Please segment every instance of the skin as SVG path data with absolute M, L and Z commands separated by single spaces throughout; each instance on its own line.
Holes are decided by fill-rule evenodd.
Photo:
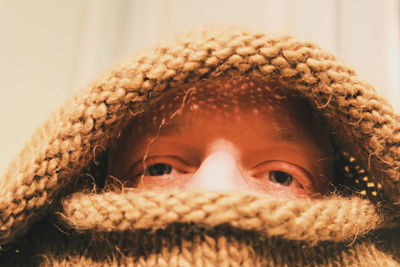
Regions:
M 249 191 L 291 198 L 317 198 L 327 194 L 332 175 L 333 153 L 327 129 L 322 122 L 314 116 L 308 103 L 300 97 L 290 97 L 270 83 L 252 78 L 224 79 L 211 81 L 204 81 L 187 91 L 175 92 L 156 103 L 140 117 L 136 119 L 115 145 L 110 157 L 109 179 L 105 182 L 110 185 L 117 180 L 123 183 L 126 187 L 138 190 L 167 190 L 173 188 L 236 191 Z

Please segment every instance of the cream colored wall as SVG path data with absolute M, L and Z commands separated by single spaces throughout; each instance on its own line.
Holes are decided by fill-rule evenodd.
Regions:
M 0 171 L 4 168 L 10 159 L 21 147 L 23 142 L 31 135 L 33 131 L 44 118 L 70 95 L 70 90 L 74 83 L 77 60 L 76 55 L 79 45 L 79 33 L 82 22 L 82 12 L 80 0 L 57 1 L 51 0 L 32 1 L 12 0 L 2 0 L 0 4 L 0 79 L 1 83 L 0 94 Z
M 23 143 L 46 117 L 78 88 L 82 86 L 115 61 L 174 33 L 205 24 L 214 23 L 233 24 L 258 28 L 273 33 L 289 33 L 317 42 L 324 48 L 337 54 L 341 60 L 358 70 L 361 77 L 374 84 L 378 90 L 389 98 L 396 107 L 400 107 L 400 82 L 398 74 L 400 70 L 400 0 L 217 0 L 31 0 L 0 0 L 0 80 L 2 85 L 0 99 L 0 172 L 4 169 L 10 159 L 21 147 Z

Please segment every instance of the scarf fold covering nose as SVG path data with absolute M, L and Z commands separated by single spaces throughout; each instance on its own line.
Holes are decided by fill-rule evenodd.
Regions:
M 377 227 L 381 220 L 370 201 L 357 198 L 337 198 L 314 200 L 307 199 L 297 200 L 280 198 L 252 193 L 227 192 L 189 191 L 177 191 L 159 192 L 146 191 L 142 192 L 114 193 L 113 192 L 89 195 L 81 193 L 77 193 L 64 201 L 64 211 L 59 216 L 71 227 L 78 230 L 92 230 L 104 232 L 120 231 L 120 232 L 138 229 L 148 229 L 155 230 L 164 228 L 173 223 L 194 223 L 210 227 L 227 224 L 239 229 L 255 231 L 267 236 L 279 236 L 286 239 L 304 241 L 314 244 L 324 241 L 332 241 L 337 242 L 348 241 Z

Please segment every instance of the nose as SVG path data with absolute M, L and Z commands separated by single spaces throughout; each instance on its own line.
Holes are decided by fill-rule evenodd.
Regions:
M 240 166 L 239 157 L 236 149 L 229 142 L 223 141 L 219 141 L 214 143 L 201 164 L 199 168 L 195 173 L 190 181 L 186 186 L 186 188 L 199 188 L 207 190 L 216 191 L 222 190 L 227 191 L 241 191 L 248 189 L 243 172 Z

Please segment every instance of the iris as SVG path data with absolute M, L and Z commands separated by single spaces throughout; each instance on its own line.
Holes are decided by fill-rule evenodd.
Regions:
M 293 180 L 293 176 L 287 172 L 275 170 L 276 171 L 270 171 L 269 174 L 269 180 L 273 182 L 281 184 L 287 186 L 291 184 Z
M 171 165 L 163 163 L 156 163 L 158 164 L 154 164 L 148 167 L 147 170 L 148 175 L 153 176 L 159 176 L 169 174 L 171 173 L 172 169 Z

